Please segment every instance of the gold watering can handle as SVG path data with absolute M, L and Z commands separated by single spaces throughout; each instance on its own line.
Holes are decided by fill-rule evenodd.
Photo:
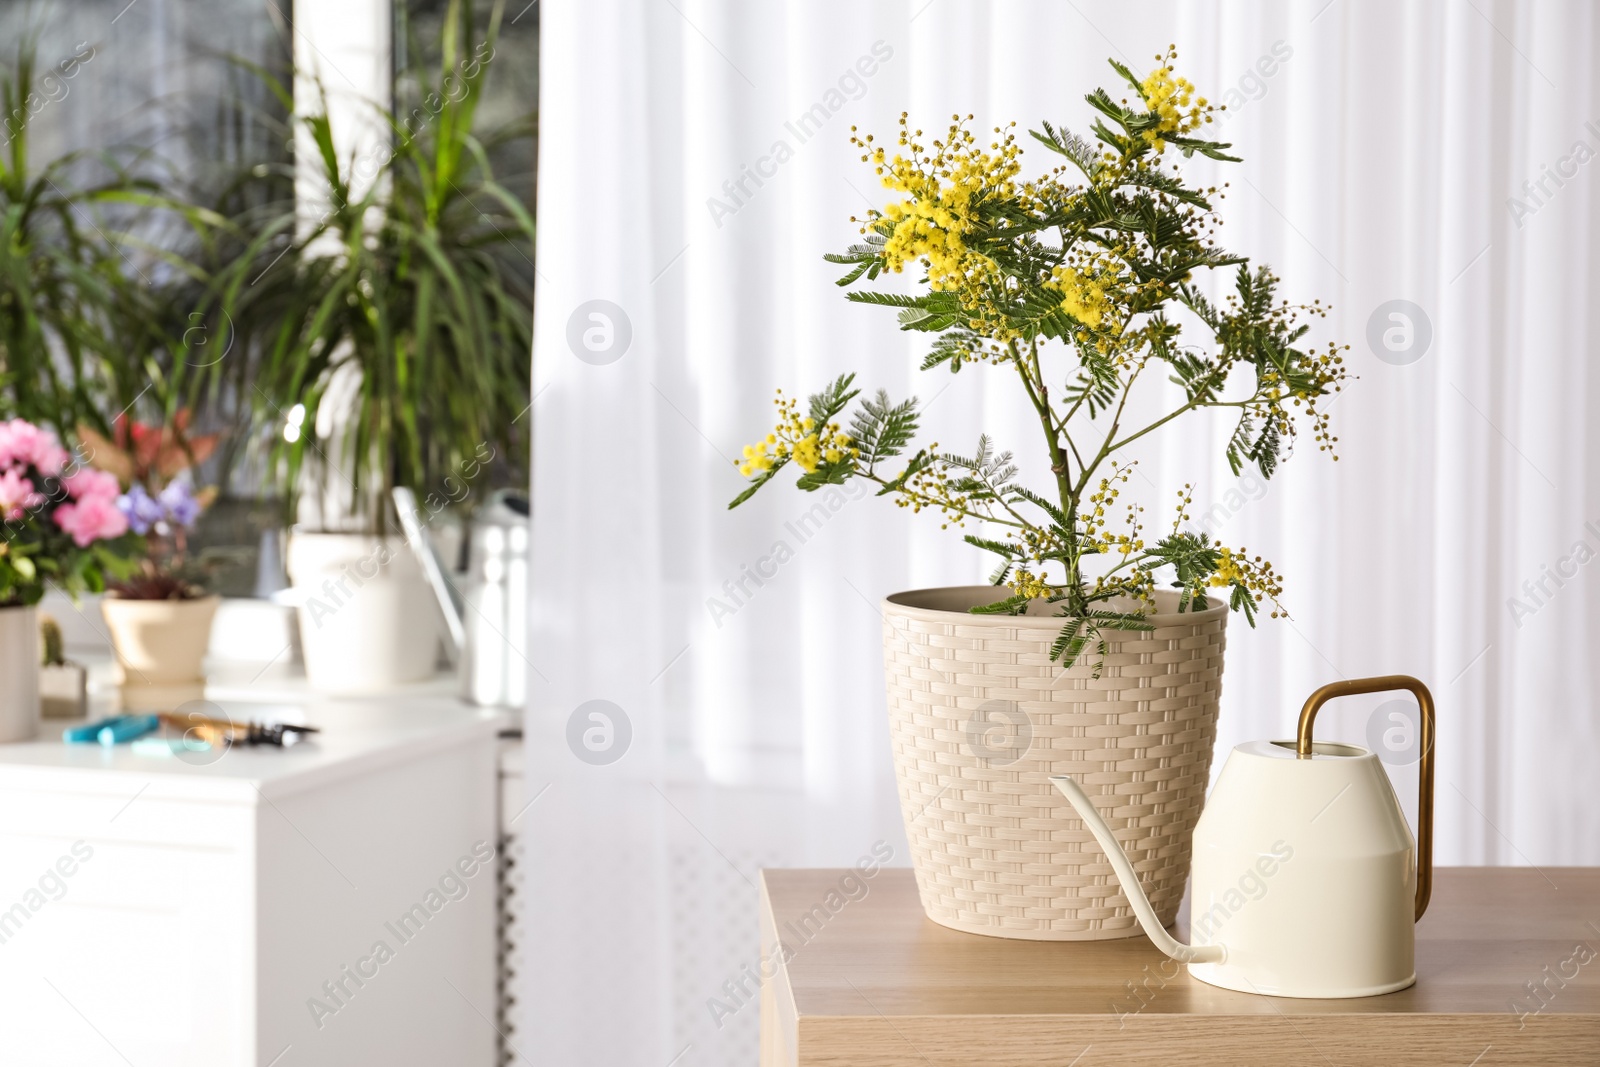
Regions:
M 1435 711 L 1431 693 L 1422 682 L 1412 676 L 1392 675 L 1331 683 L 1316 690 L 1307 700 L 1300 714 L 1297 735 L 1296 750 L 1298 758 L 1310 758 L 1313 752 L 1313 725 L 1318 711 L 1329 701 L 1341 697 L 1391 691 L 1407 690 L 1416 698 L 1421 714 L 1421 758 L 1416 840 L 1417 848 L 1417 883 L 1414 919 L 1420 919 L 1426 910 L 1431 896 L 1433 816 Z

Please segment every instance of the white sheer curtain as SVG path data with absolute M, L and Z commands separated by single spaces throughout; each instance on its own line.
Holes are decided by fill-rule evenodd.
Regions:
M 877 600 L 896 589 L 978 580 L 990 564 L 949 534 L 870 497 L 821 500 L 776 483 L 732 514 L 724 506 L 742 485 L 731 460 L 768 426 L 772 387 L 809 392 L 841 372 L 927 402 L 926 426 L 942 444 L 966 448 L 984 427 L 1029 463 L 1037 449 L 1008 382 L 979 367 L 956 376 L 915 370 L 928 341 L 897 332 L 891 316 L 844 302 L 822 257 L 857 236 L 849 217 L 883 198 L 848 140 L 851 125 L 890 136 L 902 110 L 929 129 L 970 111 L 977 126 L 1089 125 L 1082 93 L 1112 81 L 1107 55 L 1143 70 L 1172 41 L 1183 72 L 1230 108 L 1220 129 L 1246 162 L 1213 170 L 1227 188 L 1225 244 L 1277 267 L 1289 296 L 1334 304 L 1315 335 L 1348 342 L 1356 381 L 1334 406 L 1341 461 L 1303 449 L 1269 485 L 1227 474 L 1223 420 L 1193 419 L 1142 453 L 1138 489 L 1160 514 L 1183 481 L 1198 482 L 1196 521 L 1278 563 L 1293 620 L 1232 627 L 1219 752 L 1245 738 L 1288 735 L 1304 695 L 1326 680 L 1402 671 L 1425 679 L 1439 703 L 1438 862 L 1463 864 L 1600 864 L 1600 815 L 1588 786 L 1600 745 L 1595 707 L 1600 485 L 1591 307 L 1596 297 L 1597 13 L 1586 3 L 1095 4 L 930 2 L 741 4 L 728 0 L 641 0 L 544 8 L 535 390 L 531 795 L 550 785 L 516 824 L 528 835 L 538 919 L 523 935 L 538 991 L 526 1011 L 526 1053 L 533 1062 L 660 1065 L 752 1062 L 757 1008 L 734 991 L 755 951 L 755 872 L 763 865 L 846 865 L 883 840 L 906 862 L 883 721 Z M 1379 700 L 1329 709 L 1324 733 L 1363 744 Z M 1382 349 L 1382 330 L 1411 324 L 1409 355 Z M 1415 769 L 1395 767 L 1396 788 L 1411 797 Z M 1396 299 L 1420 308 L 1387 318 Z

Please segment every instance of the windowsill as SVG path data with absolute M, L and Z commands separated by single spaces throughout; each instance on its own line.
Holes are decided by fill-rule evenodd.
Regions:
M 277 667 L 297 660 L 296 623 L 293 607 L 265 599 L 224 597 L 215 616 L 209 652 L 210 659 L 221 662 Z M 52 590 L 40 601 L 39 611 L 54 618 L 61 627 L 67 658 L 87 662 L 99 656 L 110 657 L 109 637 L 100 609 L 101 595 L 85 595 L 76 604 L 65 594 Z

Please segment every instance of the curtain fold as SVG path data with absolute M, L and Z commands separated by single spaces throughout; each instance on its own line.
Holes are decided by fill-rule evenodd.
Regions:
M 907 863 L 884 723 L 878 602 L 894 590 L 983 580 L 990 562 L 926 520 L 854 490 L 806 495 L 776 483 L 732 513 L 740 448 L 769 428 L 773 387 L 801 395 L 848 371 L 865 387 L 924 400 L 928 431 L 947 448 L 968 449 L 983 429 L 1041 474 L 1026 409 L 998 371 L 918 372 L 927 339 L 900 333 L 882 309 L 845 303 L 822 256 L 857 238 L 853 216 L 884 199 L 849 130 L 892 137 L 901 111 L 928 130 L 971 112 L 975 126 L 1089 125 L 1083 93 L 1112 81 L 1108 55 L 1142 70 L 1175 41 L 1182 71 L 1228 109 L 1218 129 L 1246 162 L 1194 168 L 1225 182 L 1223 244 L 1275 267 L 1290 298 L 1333 305 L 1312 336 L 1345 342 L 1356 380 L 1332 406 L 1340 460 L 1303 446 L 1273 481 L 1231 476 L 1223 459 L 1227 422 L 1202 415 L 1140 444 L 1134 490 L 1160 524 L 1178 486 L 1196 483 L 1195 524 L 1276 561 L 1292 619 L 1231 624 L 1217 761 L 1240 740 L 1288 736 L 1309 690 L 1338 677 L 1414 673 L 1433 689 L 1440 709 L 1437 863 L 1600 864 L 1600 816 L 1584 788 L 1600 743 L 1594 706 L 1600 506 L 1592 313 L 1597 294 L 1594 156 L 1600 151 L 1596 13 L 1585 3 L 1392 4 L 1346 0 L 1289 4 L 799 3 L 752 5 L 719 0 L 624 0 L 543 10 L 535 427 L 529 795 L 550 787 L 517 821 L 532 844 L 535 928 L 525 934 L 535 993 L 522 1007 L 532 1063 L 750 1063 L 758 1006 L 738 993 L 741 966 L 754 963 L 760 866 L 847 866 L 883 840 Z M 1318 730 L 1360 744 L 1404 723 L 1377 697 L 1331 705 Z M 1395 300 L 1427 349 L 1379 353 Z M 593 707 L 611 720 L 611 750 L 584 748 Z M 1414 813 L 1415 766 L 1394 765 L 1395 789 Z M 1025 147 L 1025 170 L 1049 165 Z

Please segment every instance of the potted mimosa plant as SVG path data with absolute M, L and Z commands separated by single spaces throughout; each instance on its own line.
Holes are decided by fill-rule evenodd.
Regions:
M 1050 774 L 1075 773 L 1104 808 L 1164 922 L 1171 923 L 1188 878 L 1189 842 L 1209 778 L 1228 613 L 1280 615 L 1280 582 L 1269 562 L 1186 527 L 1193 487 L 1168 487 L 1173 520 L 1158 531 L 1127 489 L 1135 467 L 1125 450 L 1176 420 L 1215 410 L 1234 419 L 1224 452 L 1235 474 L 1248 465 L 1270 478 L 1305 425 L 1318 449 L 1333 447 L 1324 404 L 1346 376 L 1339 346 L 1303 343 L 1320 305 L 1295 306 L 1279 297 L 1277 276 L 1216 243 L 1216 189 L 1190 186 L 1179 157 L 1238 162 L 1203 133 L 1214 108 L 1175 73 L 1170 52 L 1143 78 L 1113 61 L 1125 95 L 1090 92 L 1093 141 L 1045 124 L 1032 137 L 1055 165 L 1023 176 L 1023 146 L 1007 127 L 985 148 L 960 118 L 931 138 L 902 120 L 896 148 L 882 148 L 870 136 L 854 140 L 890 195 L 862 221 L 862 241 L 828 260 L 849 266 L 840 286 L 914 272 L 912 293 L 851 290 L 846 298 L 895 310 L 903 329 L 932 335 L 923 370 L 1008 379 L 1025 399 L 1042 475 L 1030 483 L 1001 441 L 986 435 L 961 453 L 922 443 L 916 402 L 860 395 L 849 372 L 802 404 L 779 393 L 779 423 L 738 461 L 751 483 L 731 507 L 788 470 L 806 492 L 863 478 L 903 508 L 930 513 L 996 562 L 989 584 L 894 593 L 882 604 L 891 729 L 902 805 L 923 904 L 933 920 L 969 932 L 1038 939 L 1094 939 L 1137 934 L 1135 919 L 1081 822 L 1063 834 Z M 1208 296 L 1206 276 L 1225 271 L 1231 287 Z M 1162 413 L 1135 422 L 1135 393 Z

